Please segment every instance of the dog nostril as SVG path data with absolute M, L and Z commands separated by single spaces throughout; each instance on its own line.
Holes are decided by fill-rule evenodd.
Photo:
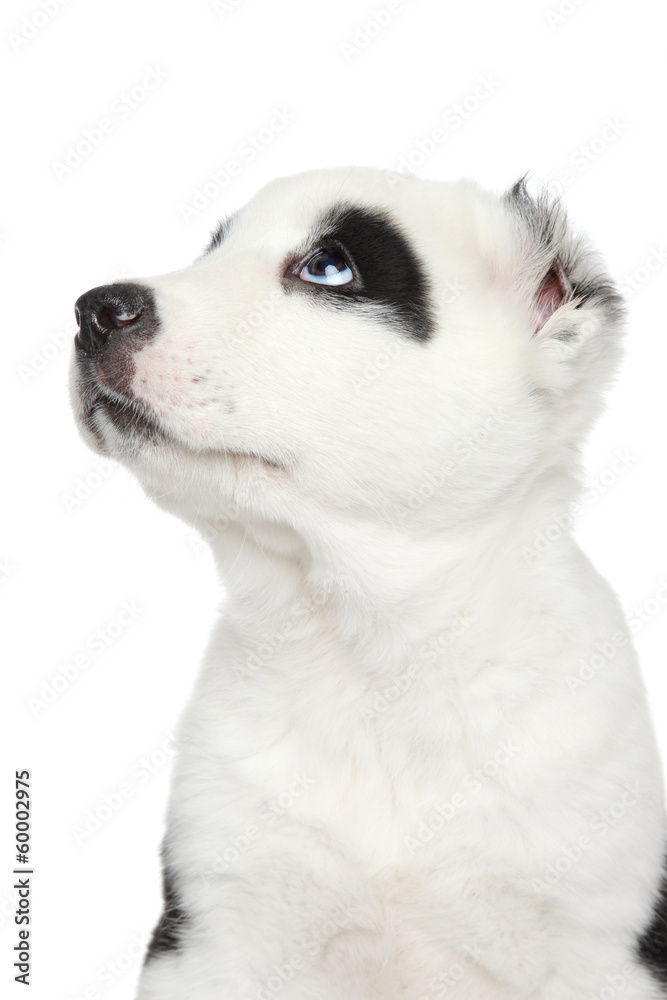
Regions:
M 104 328 L 110 329 L 124 327 L 132 324 L 140 317 L 141 312 L 134 313 L 116 312 L 111 307 L 104 307 L 97 315 L 98 323 Z
M 83 354 L 94 355 L 104 350 L 109 339 L 121 341 L 125 339 L 133 341 L 140 336 L 146 340 L 154 334 L 157 323 L 155 303 L 151 289 L 143 285 L 130 283 L 93 287 L 75 302 L 75 313 L 79 329 L 75 343 Z M 127 335 L 119 333 L 124 328 L 128 329 Z

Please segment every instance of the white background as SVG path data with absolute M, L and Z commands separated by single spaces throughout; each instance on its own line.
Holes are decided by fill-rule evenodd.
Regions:
M 565 171 L 563 195 L 573 218 L 604 249 L 612 274 L 630 291 L 627 362 L 586 454 L 591 476 L 604 478 L 579 521 L 578 536 L 629 612 L 650 602 L 636 640 L 663 749 L 667 750 L 667 685 L 664 676 L 667 617 L 656 594 L 667 600 L 666 550 L 664 285 L 665 206 L 663 14 L 653 0 L 568 2 L 529 2 L 448 4 L 437 0 L 402 0 L 386 26 L 360 31 L 388 3 L 231 1 L 186 3 L 59 0 L 25 1 L 4 4 L 0 34 L 5 112 L 0 257 L 3 269 L 3 460 L 0 606 L 8 649 L 5 657 L 3 809 L 12 807 L 13 769 L 31 768 L 34 794 L 33 998 L 131 998 L 140 966 L 139 947 L 160 912 L 158 855 L 170 765 L 163 747 L 185 701 L 221 594 L 207 551 L 196 548 L 191 531 L 151 506 L 123 469 L 95 471 L 95 459 L 77 438 L 66 391 L 74 300 L 92 285 L 184 267 L 201 251 L 214 224 L 275 175 L 323 165 L 368 164 L 394 169 L 439 127 L 445 135 L 417 172 L 439 180 L 469 176 L 500 190 L 529 169 L 535 182 L 553 183 Z M 8 819 L 0 843 L 0 978 L 13 978 L 12 827 Z M 231 159 L 242 160 L 242 171 L 185 221 L 182 208 Z M 112 627 L 125 601 L 143 610 L 99 655 L 88 644 L 96 629 Z M 269 123 L 276 108 L 295 116 L 251 161 L 240 147 Z M 82 160 L 65 172 L 56 166 L 106 117 L 112 127 Z M 114 793 L 123 804 L 96 832 L 77 844 L 76 829 Z M 45 704 L 53 680 L 84 651 L 91 663 Z M 618 448 L 632 457 L 624 472 L 610 472 Z M 142 97 L 142 79 L 165 77 Z

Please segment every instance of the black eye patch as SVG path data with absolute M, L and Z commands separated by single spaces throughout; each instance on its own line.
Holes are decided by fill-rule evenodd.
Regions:
M 428 340 L 433 333 L 434 323 L 430 301 L 430 283 L 416 252 L 399 226 L 384 213 L 362 208 L 340 206 L 326 215 L 318 226 L 309 243 L 311 247 L 342 247 L 355 271 L 357 279 L 349 284 L 329 286 L 320 284 L 309 286 L 313 294 L 325 297 L 327 301 L 337 306 L 347 307 L 360 303 L 371 303 L 382 308 L 384 318 L 409 336 L 422 341 Z

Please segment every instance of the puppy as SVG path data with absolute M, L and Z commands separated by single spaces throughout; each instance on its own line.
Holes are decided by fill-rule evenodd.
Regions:
M 129 467 L 152 500 L 199 530 L 210 543 L 229 595 L 182 722 L 163 852 L 165 908 L 149 948 L 138 992 L 139 1000 L 538 1000 L 645 1000 L 667 996 L 666 898 L 661 876 L 667 838 L 660 764 L 635 654 L 618 600 L 573 541 L 569 523 L 579 484 L 579 450 L 618 364 L 622 301 L 588 241 L 572 234 L 560 204 L 531 196 L 522 180 L 500 198 L 468 182 L 447 185 L 354 168 L 311 172 L 273 182 L 216 230 L 204 255 L 184 271 L 96 288 L 79 298 L 71 394 L 80 430 L 92 447 Z

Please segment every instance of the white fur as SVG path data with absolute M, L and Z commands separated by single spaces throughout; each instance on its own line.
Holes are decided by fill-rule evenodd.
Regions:
M 209 540 L 229 594 L 182 724 L 164 847 L 187 921 L 180 950 L 149 959 L 142 976 L 139 1000 L 437 1000 L 587 1000 L 592 997 L 646 1000 L 667 995 L 635 957 L 636 937 L 649 923 L 665 847 L 662 776 L 636 659 L 619 603 L 569 535 L 565 515 L 577 489 L 579 447 L 618 363 L 618 331 L 598 303 L 565 302 L 536 334 L 533 301 L 551 253 L 504 201 L 467 182 L 453 185 L 389 177 L 368 169 L 338 169 L 282 179 L 269 185 L 239 214 L 219 248 L 182 271 L 151 279 L 161 324 L 155 339 L 136 350 L 132 394 L 177 443 L 170 445 L 120 433 L 102 410 L 94 417 L 99 446 L 128 465 L 156 503 L 200 529 Z M 311 295 L 282 291 L 282 267 L 324 212 L 340 202 L 381 209 L 399 223 L 428 272 L 437 313 L 435 335 L 425 343 L 409 337 L 368 310 L 335 309 Z M 576 268 L 600 277 L 600 262 L 585 244 L 570 235 L 563 214 L 554 208 L 555 244 L 577 259 Z M 536 554 L 535 537 L 549 527 L 550 546 Z

